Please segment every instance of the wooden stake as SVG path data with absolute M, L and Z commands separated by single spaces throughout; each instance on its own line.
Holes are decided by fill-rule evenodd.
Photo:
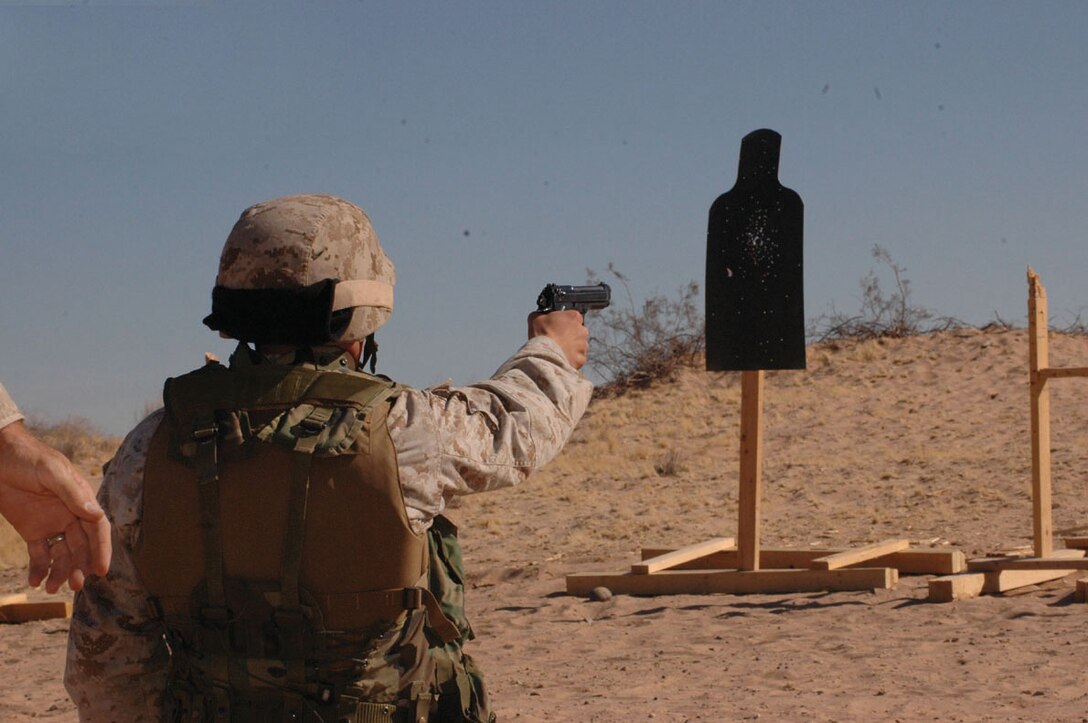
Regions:
M 1029 267 L 1027 272 L 1029 289 L 1028 309 L 1029 325 L 1029 367 L 1030 373 L 1033 530 L 1034 553 L 1036 557 L 1048 557 L 1052 551 L 1052 523 L 1049 395 L 1046 376 L 1039 372 L 1049 367 L 1048 350 L 1048 317 L 1046 292 L 1037 274 Z
M 738 538 L 737 545 L 740 569 L 750 571 L 759 570 L 761 474 L 763 457 L 762 430 L 764 370 L 742 371 L 741 381 L 740 468 L 738 503 Z

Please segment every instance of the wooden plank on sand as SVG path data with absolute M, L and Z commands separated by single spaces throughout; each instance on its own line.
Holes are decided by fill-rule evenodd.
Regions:
M 929 592 L 929 600 L 935 602 L 945 602 L 973 597 L 983 594 L 997 594 L 1032 585 L 1040 584 L 1062 578 L 1069 574 L 1069 570 L 1044 569 L 1046 570 L 999 570 L 984 572 L 971 572 L 937 578 L 930 581 Z
M 908 549 L 874 558 L 865 562 L 866 567 L 894 567 L 902 574 L 922 574 L 949 575 L 967 570 L 966 557 L 962 551 L 954 549 Z M 846 551 L 841 549 L 762 549 L 760 555 L 760 567 L 768 569 L 809 569 L 813 560 Z M 725 570 L 738 568 L 736 550 L 723 550 L 676 566 L 672 569 L 714 569 Z M 673 548 L 646 547 L 641 550 L 641 559 L 646 560 L 671 552 Z
M 1032 571 L 1047 570 L 1062 571 L 1064 575 L 1075 570 L 1088 570 L 1088 559 L 1080 558 L 1073 559 L 1065 558 L 1058 558 L 1053 556 L 1043 558 L 994 558 L 968 562 L 968 570 L 986 572 L 993 571 Z
M 830 550 L 772 550 L 762 549 L 760 553 L 760 566 L 769 569 L 786 569 L 797 568 L 808 569 L 812 559 L 829 554 Z M 739 569 L 739 558 L 737 549 L 726 549 L 677 565 L 674 569 L 732 570 Z M 642 548 L 641 555 L 644 560 L 671 552 L 672 548 L 654 548 Z
M 846 567 L 870 560 L 877 557 L 907 549 L 910 545 L 909 540 L 901 539 L 893 539 L 829 555 L 815 559 L 811 563 L 811 568 L 817 570 L 832 570 Z
M 927 599 L 931 602 L 949 602 L 977 597 L 982 593 L 985 586 L 985 573 L 977 573 L 969 572 L 938 577 L 930 580 L 928 586 L 928 595 Z
M 1088 549 L 1088 537 L 1070 537 L 1062 539 L 1066 549 Z
M 929 581 L 929 591 L 927 599 L 931 602 L 948 602 L 976 597 L 982 594 L 997 594 L 1062 578 L 1069 574 L 1070 570 L 1050 569 L 1001 569 L 982 572 L 969 572 L 935 578 Z
M 923 549 L 919 550 L 905 550 L 869 560 L 868 565 L 878 566 L 883 565 L 897 568 L 900 574 L 927 574 L 946 575 L 958 573 L 967 570 L 966 557 L 962 551 L 954 549 L 939 550 L 933 549 Z
M 26 593 L 18 593 L 14 594 L 0 595 L 0 607 L 13 604 L 25 603 L 28 599 Z
M 567 575 L 567 590 L 570 594 L 587 595 L 596 587 L 606 587 L 615 593 L 640 595 L 725 593 L 730 594 L 780 593 L 885 589 L 893 587 L 899 581 L 895 568 L 852 568 L 836 570 L 779 570 L 767 569 L 752 571 L 722 570 L 708 571 L 671 571 L 648 575 L 584 573 Z
M 632 565 L 631 570 L 632 574 L 650 574 L 671 568 L 684 563 L 704 557 L 710 554 L 735 547 L 735 538 L 729 537 L 722 537 L 713 539 L 668 552 L 646 559 L 641 563 Z
M 7 623 L 21 623 L 30 621 L 63 618 L 71 618 L 72 608 L 72 601 L 47 601 L 45 602 L 18 602 L 0 606 L 0 622 Z
M 1039 584 L 1062 578 L 1069 574 L 1069 570 L 1043 569 L 1039 570 L 1001 570 L 984 573 L 986 582 L 983 592 L 992 594 L 1004 592 L 1026 586 Z
M 1072 570 L 1088 569 L 1088 558 L 1085 558 L 1085 551 L 1078 549 L 1061 549 L 1053 551 L 1048 557 L 1004 557 L 982 558 L 973 559 L 968 561 L 968 570 L 980 572 L 1014 570 L 1047 570 L 1064 571 L 1063 575 Z
M 1088 578 L 1083 578 L 1076 581 L 1075 599 L 1079 602 L 1088 602 Z

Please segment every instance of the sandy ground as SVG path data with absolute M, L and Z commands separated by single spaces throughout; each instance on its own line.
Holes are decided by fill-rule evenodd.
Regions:
M 461 511 L 471 615 L 479 637 L 469 647 L 487 672 L 499 720 L 544 721 L 797 721 L 1088 721 L 1088 684 L 1076 661 L 1088 656 L 1088 606 L 1072 601 L 1076 575 L 1003 595 L 943 604 L 926 603 L 927 576 L 904 576 L 893 590 L 827 593 L 637 597 L 621 595 L 599 603 L 565 594 L 565 575 L 572 572 L 620 572 L 638 559 L 641 546 L 680 546 L 735 532 L 739 388 L 737 375 L 686 371 L 670 384 L 595 402 L 565 453 L 524 487 L 469 498 Z M 1026 332 L 962 330 L 906 340 L 826 345 L 809 351 L 809 370 L 768 375 L 762 540 L 765 547 L 834 548 L 898 537 L 975 556 L 1030 545 L 1031 531 Z M 0 626 L 0 720 L 75 720 L 60 681 L 67 624 L 55 622 Z M 1082 491 L 1088 465 L 1088 382 L 1062 379 L 1052 384 L 1054 524 L 1058 534 L 1088 534 L 1088 498 Z M 1052 366 L 1088 365 L 1088 337 L 1053 335 Z M 0 593 L 20 590 L 26 570 L 0 571 Z

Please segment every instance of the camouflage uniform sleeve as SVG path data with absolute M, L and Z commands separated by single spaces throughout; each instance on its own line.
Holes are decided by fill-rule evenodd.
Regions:
M 14 402 L 5 389 L 0 383 L 0 429 L 24 418 Z
M 146 606 L 147 593 L 136 573 L 131 554 L 139 533 L 142 508 L 142 485 L 144 466 L 151 438 L 162 418 L 161 410 L 145 419 L 128 435 L 109 467 L 97 496 L 113 525 L 113 556 L 107 577 L 90 577 L 83 590 L 76 595 L 70 629 L 65 677 L 66 689 L 78 708 L 80 721 L 159 721 L 163 718 L 162 701 L 165 686 L 167 657 L 160 624 L 149 616 Z
M 453 496 L 479 492 L 518 484 L 558 454 L 587 407 L 593 385 L 567 361 L 558 344 L 545 337 L 532 338 L 488 380 L 465 387 L 453 387 L 448 383 L 423 391 L 411 390 L 400 396 L 389 416 L 390 433 L 396 448 L 402 488 L 409 517 L 416 531 L 425 530 Z

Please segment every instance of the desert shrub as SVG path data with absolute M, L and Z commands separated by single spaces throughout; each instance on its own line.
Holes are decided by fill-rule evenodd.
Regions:
M 687 468 L 682 456 L 677 450 L 669 450 L 655 461 L 654 465 L 654 469 L 658 476 L 665 477 L 676 477 L 681 475 Z
M 586 322 L 590 332 L 589 368 L 606 381 L 597 391 L 605 395 L 621 393 L 630 388 L 647 386 L 655 381 L 671 378 L 677 369 L 691 365 L 705 349 L 705 332 L 702 314 L 698 305 L 699 285 L 693 281 L 680 289 L 675 298 L 654 294 L 637 305 L 630 291 L 628 279 L 611 262 L 608 267 L 609 280 L 617 282 L 621 293 L 613 295 L 613 303 L 609 308 L 588 316 Z M 599 276 L 588 269 L 589 283 L 597 283 Z
M 949 317 L 939 317 L 932 311 L 915 303 L 911 297 L 911 284 L 906 275 L 907 269 L 895 262 L 885 248 L 875 244 L 871 254 L 878 264 L 890 271 L 894 288 L 889 292 L 885 290 L 876 271 L 871 269 L 860 282 L 862 294 L 861 305 L 858 314 L 850 315 L 834 310 L 815 318 L 809 324 L 808 337 L 820 342 L 836 339 L 853 339 L 898 338 L 934 332 L 964 326 L 961 322 Z
M 80 456 L 94 444 L 93 440 L 98 437 L 89 421 L 80 417 L 71 417 L 61 422 L 53 424 L 47 424 L 39 420 L 33 419 L 28 420 L 28 428 L 38 439 L 57 450 L 70 459 Z
M 672 297 L 656 294 L 637 304 L 631 293 L 627 277 L 610 263 L 607 274 L 614 287 L 613 304 L 607 309 L 588 316 L 586 322 L 590 330 L 589 369 L 604 380 L 597 393 L 607 396 L 619 394 L 629 389 L 647 386 L 656 381 L 671 379 L 679 368 L 692 366 L 705 351 L 705 329 L 698 284 L 692 280 Z M 915 303 L 905 268 L 894 261 L 887 250 L 876 244 L 871 255 L 884 272 L 889 272 L 893 288 L 886 290 L 877 271 L 872 268 L 860 282 L 862 295 L 859 312 L 851 315 L 834 310 L 810 320 L 807 331 L 808 339 L 820 342 L 842 339 L 864 340 L 925 334 L 965 326 L 962 322 L 950 317 L 939 316 L 929 309 Z M 589 283 L 598 283 L 599 275 L 588 269 Z
M 1050 323 L 1050 329 L 1063 334 L 1074 335 L 1088 335 L 1088 320 L 1084 319 L 1083 312 L 1077 312 L 1070 320 L 1061 324 Z
M 39 440 L 62 453 L 79 466 L 86 462 L 93 462 L 96 466 L 104 458 L 109 456 L 119 444 L 119 440 L 104 435 L 92 425 L 90 421 L 82 417 L 71 417 L 57 423 L 48 423 L 32 418 L 27 420 L 27 427 Z

